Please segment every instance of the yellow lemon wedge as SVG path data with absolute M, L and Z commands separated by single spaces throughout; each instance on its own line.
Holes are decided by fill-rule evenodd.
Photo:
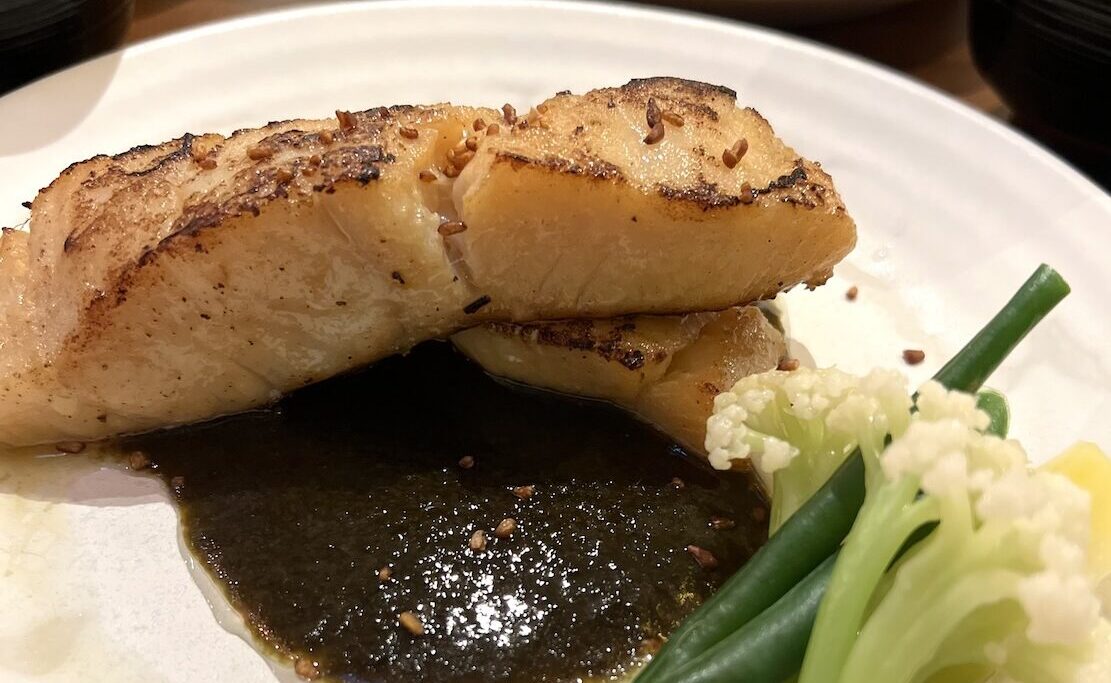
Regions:
M 1089 549 L 1089 563 L 1095 577 L 1104 578 L 1111 575 L 1111 459 L 1096 444 L 1089 442 L 1078 442 L 1044 465 L 1043 469 L 1065 476 L 1075 484 L 1089 493 L 1091 497 L 1091 543 Z

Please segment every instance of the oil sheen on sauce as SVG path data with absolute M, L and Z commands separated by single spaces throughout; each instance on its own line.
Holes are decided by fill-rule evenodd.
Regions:
M 341 681 L 562 681 L 623 675 L 657 636 L 666 635 L 765 541 L 765 504 L 743 474 L 717 474 L 687 455 L 660 433 L 608 406 L 510 387 L 491 379 L 443 343 L 431 343 L 354 375 L 334 379 L 291 395 L 275 409 L 128 439 L 120 444 L 125 451 L 142 450 L 175 493 L 188 547 L 217 581 L 266 649 L 316 664 L 302 672 Z M 690 544 L 709 551 L 718 562 L 715 569 L 703 568 L 688 550 Z M 423 625 L 423 635 L 414 635 L 398 624 L 402 612 L 412 612 Z M 502 520 L 515 519 L 517 529 L 502 538 L 494 532 Z M 479 529 L 486 533 L 485 549 L 474 550 L 470 542 Z

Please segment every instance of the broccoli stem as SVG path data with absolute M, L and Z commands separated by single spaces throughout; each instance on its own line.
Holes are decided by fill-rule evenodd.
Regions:
M 949 634 L 928 665 L 919 671 L 915 680 L 931 683 L 980 683 L 989 679 L 996 667 L 987 660 L 983 643 L 1003 643 L 1007 636 L 1007 630 L 1016 618 L 1022 618 L 1023 613 L 1019 604 L 1003 603 L 993 610 L 977 610 Z
M 827 680 L 853 681 L 880 680 L 890 683 L 911 683 L 919 673 L 930 669 L 929 664 L 962 620 L 978 608 L 1014 594 L 1018 575 L 1005 571 L 1006 559 L 999 549 L 1003 539 L 992 529 L 974 530 L 968 498 L 963 496 L 918 499 L 910 506 L 920 506 L 931 499 L 936 501 L 940 524 L 932 534 L 918 546 L 916 553 L 900 561 L 897 569 L 899 578 L 867 618 L 867 622 L 852 631 L 858 633 L 838 668 L 826 671 Z M 827 592 L 832 613 L 846 606 L 834 604 L 834 593 Z M 864 509 L 858 522 L 868 523 Z M 907 477 L 911 485 L 917 486 L 917 478 Z M 851 534 L 843 555 L 854 540 Z M 821 632 L 815 632 L 815 640 L 822 637 Z M 892 482 L 892 487 L 904 482 Z
M 1018 575 L 1011 571 L 994 569 L 959 578 L 954 585 L 935 595 L 923 611 L 917 614 L 909 629 L 894 636 L 891 632 L 880 634 L 877 629 L 884 620 L 880 619 L 874 626 L 870 619 L 865 632 L 872 637 L 865 643 L 866 633 L 862 632 L 859 647 L 853 650 L 837 680 L 843 683 L 859 681 L 882 681 L 886 683 L 912 683 L 942 645 L 948 635 L 970 614 L 976 610 L 1013 596 L 1018 582 Z M 885 600 L 881 608 L 891 603 Z M 905 609 L 911 605 L 901 605 Z
M 770 536 L 775 534 L 779 529 L 806 501 L 815 490 L 828 479 L 835 467 L 823 472 L 825 476 L 818 482 L 819 476 L 814 471 L 822 472 L 821 462 L 815 462 L 812 469 L 810 463 L 820 458 L 825 458 L 825 462 L 832 462 L 839 466 L 841 461 L 833 459 L 837 457 L 831 452 L 822 453 L 817 455 L 804 452 L 796 456 L 797 460 L 806 460 L 806 467 L 790 467 L 776 471 L 772 479 L 771 501 L 768 530 Z
M 1085 661 L 1092 655 L 1083 648 L 1059 646 L 1046 651 L 1044 647 L 1039 649 L 1036 654 L 1031 652 L 1031 648 L 1021 647 L 1011 649 L 1008 653 L 1007 669 L 1012 678 L 1019 678 L 1025 683 L 1056 683 L 1072 680 L 1075 675 L 1077 661 Z
M 831 673 L 841 671 L 867 615 L 868 606 L 874 592 L 908 537 L 920 527 L 938 518 L 938 511 L 928 502 L 914 502 L 920 486 L 915 478 L 906 477 L 888 486 L 882 487 L 867 498 L 846 540 L 815 621 L 814 636 L 810 641 L 799 683 L 829 682 Z

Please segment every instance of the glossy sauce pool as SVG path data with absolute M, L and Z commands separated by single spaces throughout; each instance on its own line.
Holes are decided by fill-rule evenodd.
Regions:
M 559 681 L 622 675 L 659 636 L 667 634 L 765 541 L 765 505 L 745 475 L 714 473 L 651 428 L 607 406 L 507 386 L 493 380 L 441 342 L 436 342 L 357 374 L 310 387 L 284 400 L 277 409 L 129 439 L 120 447 L 147 453 L 155 471 L 175 490 L 186 542 L 268 650 L 303 660 L 304 671 L 343 681 Z M 412 612 L 424 627 L 417 637 L 398 625 L 401 612 Z M 687 549 L 691 544 L 710 552 L 718 568 L 703 568 Z M 511 517 L 517 528 L 505 538 L 495 535 L 496 526 Z M 477 530 L 486 532 L 485 550 L 473 550 L 469 543 Z M 468 469 L 458 463 L 467 455 L 474 461 Z M 535 486 L 530 497 L 514 488 Z

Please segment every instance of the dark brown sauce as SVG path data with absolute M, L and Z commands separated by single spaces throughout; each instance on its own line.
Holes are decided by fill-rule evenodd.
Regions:
M 753 553 L 764 540 L 763 503 L 742 474 L 719 475 L 693 460 L 658 432 L 607 406 L 512 388 L 494 381 L 441 342 L 380 363 L 365 372 L 310 387 L 284 400 L 279 409 L 128 439 L 122 447 L 146 451 L 159 475 L 176 487 L 186 541 L 260 638 L 279 651 L 313 659 L 322 674 L 342 681 L 552 681 L 619 674 L 635 662 L 642 640 L 669 632 Z M 685 549 L 690 543 L 711 551 L 720 564 L 714 571 L 703 570 Z M 414 611 L 423 623 L 425 634 L 416 638 L 397 624 L 402 611 Z M 494 527 L 509 516 L 519 524 L 510 538 L 495 538 Z M 477 528 L 488 533 L 486 552 L 473 552 L 467 543 Z M 736 520 L 735 529 L 712 529 L 708 523 L 714 515 Z M 511 489 L 531 483 L 536 493 L 522 501 Z M 469 470 L 457 464 L 467 454 L 475 459 Z M 392 569 L 389 581 L 379 581 L 380 568 Z

